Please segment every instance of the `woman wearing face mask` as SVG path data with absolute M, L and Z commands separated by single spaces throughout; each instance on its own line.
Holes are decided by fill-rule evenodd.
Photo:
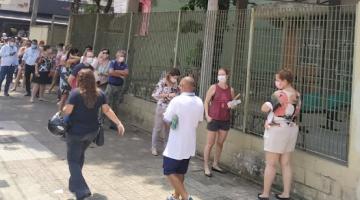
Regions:
M 166 147 L 169 130 L 165 124 L 163 120 L 163 115 L 171 99 L 175 97 L 179 91 L 178 92 L 178 88 L 177 81 L 180 75 L 180 71 L 176 68 L 172 68 L 167 74 L 165 78 L 161 79 L 157 85 L 152 95 L 153 98 L 157 100 L 157 105 L 155 115 L 155 119 L 154 126 L 152 134 L 152 147 L 151 151 L 154 156 L 158 155 L 159 142 L 160 136 L 161 131 L 165 137 L 164 140 L 164 148 Z
M 284 185 L 282 194 L 276 194 L 275 198 L 282 200 L 286 200 L 290 199 L 290 193 L 292 177 L 292 171 L 290 163 L 291 153 L 294 151 L 296 144 L 299 127 L 295 122 L 297 117 L 300 112 L 301 101 L 299 92 L 294 89 L 292 85 L 293 81 L 293 75 L 291 71 L 286 69 L 281 69 L 276 75 L 275 85 L 278 90 L 274 92 L 269 100 L 263 104 L 261 108 L 262 112 L 270 114 L 269 115 L 265 123 L 264 142 L 264 147 L 266 164 L 264 176 L 264 185 L 263 192 L 257 196 L 259 200 L 266 200 L 270 199 L 271 186 L 276 174 L 276 165 L 280 162 L 283 178 L 283 183 Z
M 94 67 L 95 71 L 97 86 L 103 91 L 105 91 L 108 82 L 109 70 L 110 63 L 109 56 L 110 52 L 109 49 L 102 49 L 99 54 L 97 59 L 93 62 L 92 66 Z
M 216 152 L 214 157 L 214 161 L 212 165 L 212 170 L 216 171 L 220 173 L 225 173 L 219 166 L 219 162 L 223 146 L 228 134 L 230 127 L 230 113 L 231 107 L 228 106 L 228 103 L 233 100 L 234 96 L 234 89 L 230 87 L 227 82 L 229 75 L 229 71 L 221 67 L 218 71 L 218 83 L 211 86 L 207 92 L 206 97 L 204 104 L 205 108 L 205 113 L 208 124 L 207 127 L 208 131 L 207 138 L 207 143 L 204 150 L 204 172 L 206 176 L 211 177 L 212 174 L 209 168 L 209 159 L 211 152 L 212 148 L 216 141 Z
M 51 82 L 51 78 L 50 80 L 49 74 L 53 64 L 52 59 L 52 50 L 49 45 L 45 45 L 44 47 L 43 45 L 43 50 L 42 54 L 37 60 L 35 66 L 35 75 L 32 80 L 34 84 L 34 85 L 30 102 L 34 102 L 34 98 L 37 93 L 39 92 L 39 101 L 44 101 L 44 93 L 46 86 L 46 84 L 50 84 Z

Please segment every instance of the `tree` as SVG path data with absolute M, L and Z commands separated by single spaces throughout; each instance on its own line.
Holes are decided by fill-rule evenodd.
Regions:
M 246 0 L 219 0 L 218 4 L 219 6 L 219 10 L 228 10 L 230 6 L 230 2 L 238 8 L 241 9 L 247 8 L 243 5 L 245 5 L 247 6 L 248 1 Z M 195 8 L 199 8 L 205 10 L 207 10 L 208 0 L 189 0 L 187 4 L 182 7 L 183 10 L 195 10 Z
M 101 0 L 93 0 L 94 4 L 95 2 L 96 9 L 96 13 L 101 13 L 101 12 L 105 13 L 109 13 L 110 9 L 111 11 L 111 5 L 112 7 L 113 0 L 107 0 L 106 6 L 103 9 L 101 6 Z M 81 4 L 81 0 L 74 0 L 72 4 L 71 5 L 71 12 L 75 14 L 79 13 L 79 11 Z M 90 8 L 89 8 L 90 10 L 92 9 Z
M 72 4 L 71 5 L 71 12 L 75 14 L 77 14 L 79 11 L 81 0 L 74 0 Z
M 231 3 L 239 9 L 246 9 L 248 4 L 248 0 L 218 0 L 218 7 L 220 11 L 217 14 L 215 22 L 215 37 L 213 49 L 212 66 L 212 70 L 211 79 L 214 80 L 217 74 L 217 69 L 220 64 L 220 57 L 223 51 L 223 46 L 224 34 L 227 28 L 228 12 Z M 183 10 L 194 10 L 198 8 L 205 10 L 207 10 L 208 0 L 188 0 L 187 4 L 182 7 Z M 242 17 L 239 10 L 237 12 L 237 20 L 236 27 L 237 33 L 236 44 L 234 45 L 243 47 L 243 39 L 245 35 L 241 34 L 240 27 L 244 25 L 245 18 Z
M 105 13 L 109 13 L 110 10 L 112 5 L 113 0 L 107 0 L 106 6 L 103 9 L 101 6 L 101 0 L 93 0 L 97 7 L 97 13 L 101 13 L 102 10 L 104 14 Z

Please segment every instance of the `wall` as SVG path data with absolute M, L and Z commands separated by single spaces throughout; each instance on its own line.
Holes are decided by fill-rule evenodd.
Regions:
M 293 193 L 304 199 L 315 200 L 351 200 L 360 199 L 360 194 L 357 199 L 357 188 L 359 184 L 360 164 L 359 153 L 355 148 L 355 144 L 351 144 L 350 147 L 349 161 L 348 166 L 341 165 L 335 162 L 323 159 L 309 153 L 298 150 L 293 154 L 294 184 Z M 262 181 L 264 167 L 263 146 L 263 142 L 262 138 L 231 129 L 225 144 L 221 162 L 235 173 L 261 183 Z M 128 121 L 137 125 L 149 131 L 152 130 L 154 112 L 156 104 L 128 95 L 127 95 L 121 107 L 121 111 Z M 198 128 L 197 147 L 198 155 L 202 155 L 203 149 L 206 139 L 206 135 L 205 122 Z M 360 144 L 360 138 L 353 127 L 350 135 L 357 139 L 356 143 Z M 275 188 L 280 188 L 281 182 L 281 177 L 279 174 L 276 179 Z
M 38 25 L 36 26 L 31 26 L 30 28 L 30 32 L 29 37 L 33 39 L 37 39 L 38 41 L 42 40 L 46 42 L 44 43 L 47 43 L 49 32 L 50 26 L 46 25 Z

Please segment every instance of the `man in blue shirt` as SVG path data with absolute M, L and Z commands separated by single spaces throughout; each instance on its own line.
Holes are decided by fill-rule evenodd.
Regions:
M 37 59 L 40 55 L 40 51 L 38 47 L 38 43 L 37 40 L 32 40 L 32 42 L 31 47 L 26 49 L 22 59 L 22 66 L 25 70 L 25 76 L 26 92 L 25 96 L 31 96 L 31 85 L 30 78 L 31 80 L 31 75 L 35 76 L 35 64 Z
M 15 45 L 15 40 L 14 38 L 10 38 L 9 40 L 8 38 L 7 44 L 2 47 L 1 46 L 0 53 L 1 60 L 0 67 L 0 89 L 1 91 L 1 86 L 4 79 L 6 78 L 6 82 L 4 90 L 4 94 L 5 96 L 9 96 L 8 91 L 13 78 L 13 74 L 18 63 L 17 53 L 17 49 Z
M 108 101 L 109 104 L 114 111 L 117 115 L 118 117 L 118 105 L 122 102 L 123 96 L 123 87 L 125 79 L 128 75 L 129 73 L 127 64 L 125 63 L 126 53 L 126 52 L 122 50 L 118 50 L 116 54 L 116 60 L 111 61 L 109 68 L 109 75 L 108 84 L 105 93 L 107 97 Z M 112 129 L 116 129 L 116 127 L 113 123 L 110 127 Z

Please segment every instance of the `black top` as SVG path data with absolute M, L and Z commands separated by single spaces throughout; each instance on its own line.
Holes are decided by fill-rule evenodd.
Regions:
M 99 126 L 99 112 L 102 105 L 107 103 L 105 95 L 101 90 L 99 95 L 94 107 L 92 108 L 87 108 L 78 88 L 74 90 L 72 90 L 68 99 L 68 104 L 74 105 L 73 111 L 72 112 L 70 116 L 70 125 L 69 134 L 78 134 L 82 135 L 94 132 L 98 130 Z
M 92 69 L 94 68 L 89 65 L 85 65 L 84 63 L 80 63 L 76 65 L 75 65 L 72 70 L 71 73 L 74 77 L 78 77 L 77 76 L 81 69 L 89 69 L 94 70 Z

